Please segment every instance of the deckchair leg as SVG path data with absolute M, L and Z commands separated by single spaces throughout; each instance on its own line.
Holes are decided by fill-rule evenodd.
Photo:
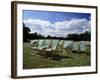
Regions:
M 53 52 L 51 56 L 52 59 L 54 55 L 53 56 L 54 52 Z

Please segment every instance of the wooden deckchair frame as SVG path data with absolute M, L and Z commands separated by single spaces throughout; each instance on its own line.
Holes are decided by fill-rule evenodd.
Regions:
M 47 53 L 52 53 L 51 59 L 52 58 L 54 53 L 59 51 L 57 49 L 56 51 L 58 44 L 59 44 L 59 40 L 58 40 L 55 50 L 53 49 L 52 48 L 52 44 L 54 40 L 52 40 L 51 43 L 48 48 L 45 48 L 41 50 L 41 53 L 43 53 L 44 51 L 44 55 L 45 57 Z M 50 49 L 52 50 L 47 50 Z

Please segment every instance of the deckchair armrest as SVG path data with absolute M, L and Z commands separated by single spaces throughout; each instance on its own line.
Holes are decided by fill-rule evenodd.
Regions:
M 34 48 L 34 50 L 39 48 L 37 47 L 32 47 L 33 50 Z
M 45 49 L 49 47 L 47 46 L 43 46 L 38 49 Z

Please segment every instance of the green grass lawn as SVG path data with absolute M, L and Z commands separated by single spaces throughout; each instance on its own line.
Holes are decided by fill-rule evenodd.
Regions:
M 24 43 L 23 46 L 23 69 L 27 69 L 40 68 L 50 68 L 65 67 L 69 67 L 84 66 L 90 66 L 91 65 L 90 61 L 91 63 L 90 59 L 90 55 L 88 55 L 84 53 L 79 53 L 81 54 L 75 53 L 66 53 L 66 51 L 63 53 L 59 52 L 61 53 L 57 53 L 53 56 L 57 56 L 56 57 L 60 59 L 57 59 L 54 57 L 54 59 L 53 59 L 39 55 L 38 53 L 37 55 L 37 52 L 31 49 L 31 47 L 30 43 L 26 42 L 28 43 Z

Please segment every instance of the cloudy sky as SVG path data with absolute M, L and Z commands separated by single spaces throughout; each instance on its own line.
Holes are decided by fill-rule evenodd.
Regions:
M 43 11 L 38 11 L 24 10 L 23 13 L 23 21 L 27 27 L 29 27 L 31 29 L 31 33 L 35 33 L 36 32 L 45 36 L 51 35 L 52 36 L 65 37 L 70 33 L 81 33 L 86 31 L 90 31 L 91 27 L 91 14 L 87 13 L 79 13 L 63 12 L 59 12 Z

